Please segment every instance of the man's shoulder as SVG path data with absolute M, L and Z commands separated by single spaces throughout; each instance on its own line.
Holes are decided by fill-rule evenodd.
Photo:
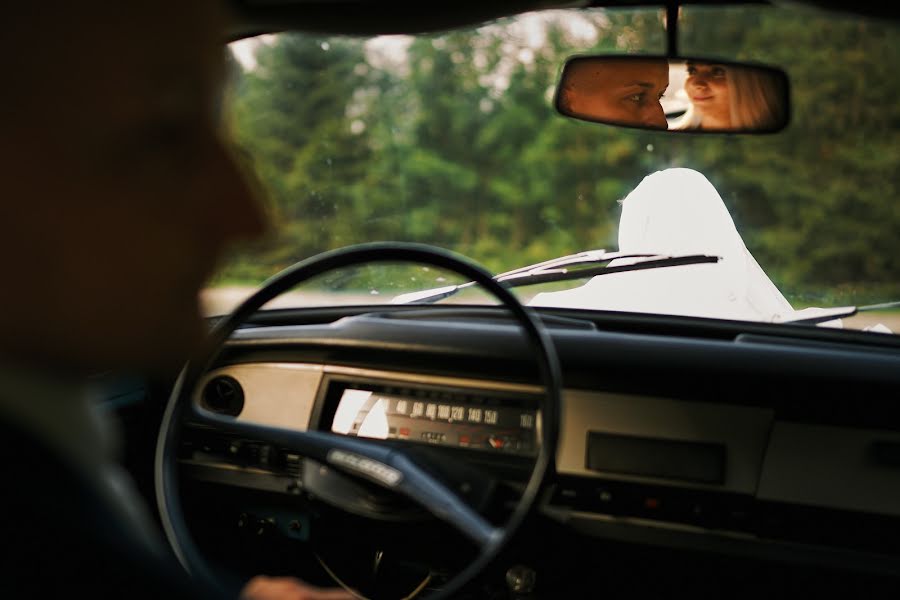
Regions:
M 115 518 L 108 501 L 49 447 L 14 424 L 0 419 L 0 451 L 5 458 L 3 492 L 0 496 L 0 531 L 5 559 L 0 569 L 0 598 L 46 598 L 60 595 L 97 598 L 210 598 L 208 590 L 197 590 L 173 563 L 145 552 L 140 544 L 133 543 Z

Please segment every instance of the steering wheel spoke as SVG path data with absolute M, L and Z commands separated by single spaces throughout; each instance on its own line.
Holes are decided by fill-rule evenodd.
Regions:
M 415 501 L 436 517 L 447 522 L 481 547 L 496 543 L 502 532 L 481 515 L 434 475 L 411 459 L 402 449 L 362 440 L 316 431 L 297 431 L 238 421 L 213 413 L 195 405 L 192 414 L 192 421 L 214 428 L 218 431 L 250 439 L 262 440 L 327 465 L 346 474 L 369 481 L 395 493 L 401 494 Z

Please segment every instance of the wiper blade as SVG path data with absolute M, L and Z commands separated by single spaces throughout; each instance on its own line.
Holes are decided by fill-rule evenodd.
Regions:
M 857 312 L 863 312 L 883 310 L 898 308 L 900 308 L 900 301 L 892 301 L 894 302 L 889 302 L 857 307 Z
M 717 263 L 721 257 L 706 255 L 669 256 L 665 255 L 610 252 L 601 249 L 582 252 L 515 269 L 495 276 L 493 280 L 504 283 L 509 287 L 518 287 L 546 283 L 567 281 L 614 273 L 707 263 Z M 466 288 L 474 286 L 474 282 L 467 283 L 400 295 L 393 299 L 392 304 L 433 303 L 454 295 Z M 617 259 L 637 259 L 637 262 L 613 266 L 606 264 Z
M 649 253 L 632 253 L 608 252 L 604 249 L 594 249 L 563 256 L 538 263 L 522 267 L 496 275 L 494 279 L 498 279 L 526 272 L 531 272 L 564 267 L 587 263 L 591 263 L 606 262 L 621 258 L 640 258 L 655 257 L 660 255 Z
M 494 278 L 499 281 L 506 283 L 511 287 L 565 281 L 615 273 L 708 263 L 716 263 L 721 260 L 719 256 L 701 255 L 669 256 L 661 255 L 627 255 L 616 253 L 616 256 L 599 261 L 580 261 L 568 265 L 583 264 L 594 264 L 594 262 L 606 262 L 620 258 L 642 258 L 639 262 L 613 266 L 603 265 L 572 269 L 560 266 L 528 271 L 511 275 L 501 275 Z
M 809 324 L 813 325 L 823 323 L 841 318 L 852 316 L 857 314 L 858 308 L 853 306 L 844 306 L 846 307 L 816 308 L 805 309 L 797 312 L 800 316 L 794 316 L 775 320 L 775 322 L 782 324 Z
M 817 308 L 807 316 L 790 318 L 779 321 L 779 323 L 792 324 L 817 324 L 841 318 L 851 317 L 861 312 L 865 312 L 900 308 L 900 301 L 899 301 L 862 306 L 851 306 L 827 308 Z

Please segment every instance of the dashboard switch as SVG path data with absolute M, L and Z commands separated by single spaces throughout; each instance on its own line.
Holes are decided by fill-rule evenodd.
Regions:
M 649 510 L 658 510 L 661 504 L 660 499 L 655 497 L 647 497 L 644 501 L 644 507 Z
M 257 460 L 260 466 L 270 468 L 276 465 L 278 462 L 279 457 L 278 452 L 272 445 L 264 444 L 259 447 Z

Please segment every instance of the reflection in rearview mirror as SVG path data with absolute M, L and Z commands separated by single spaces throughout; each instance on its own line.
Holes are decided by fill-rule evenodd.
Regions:
M 565 65 L 556 93 L 556 108 L 560 113 L 577 119 L 638 128 L 674 131 L 768 133 L 782 130 L 788 122 L 789 98 L 787 78 L 783 71 L 769 67 L 688 59 L 669 60 L 663 57 L 588 56 L 571 58 Z

